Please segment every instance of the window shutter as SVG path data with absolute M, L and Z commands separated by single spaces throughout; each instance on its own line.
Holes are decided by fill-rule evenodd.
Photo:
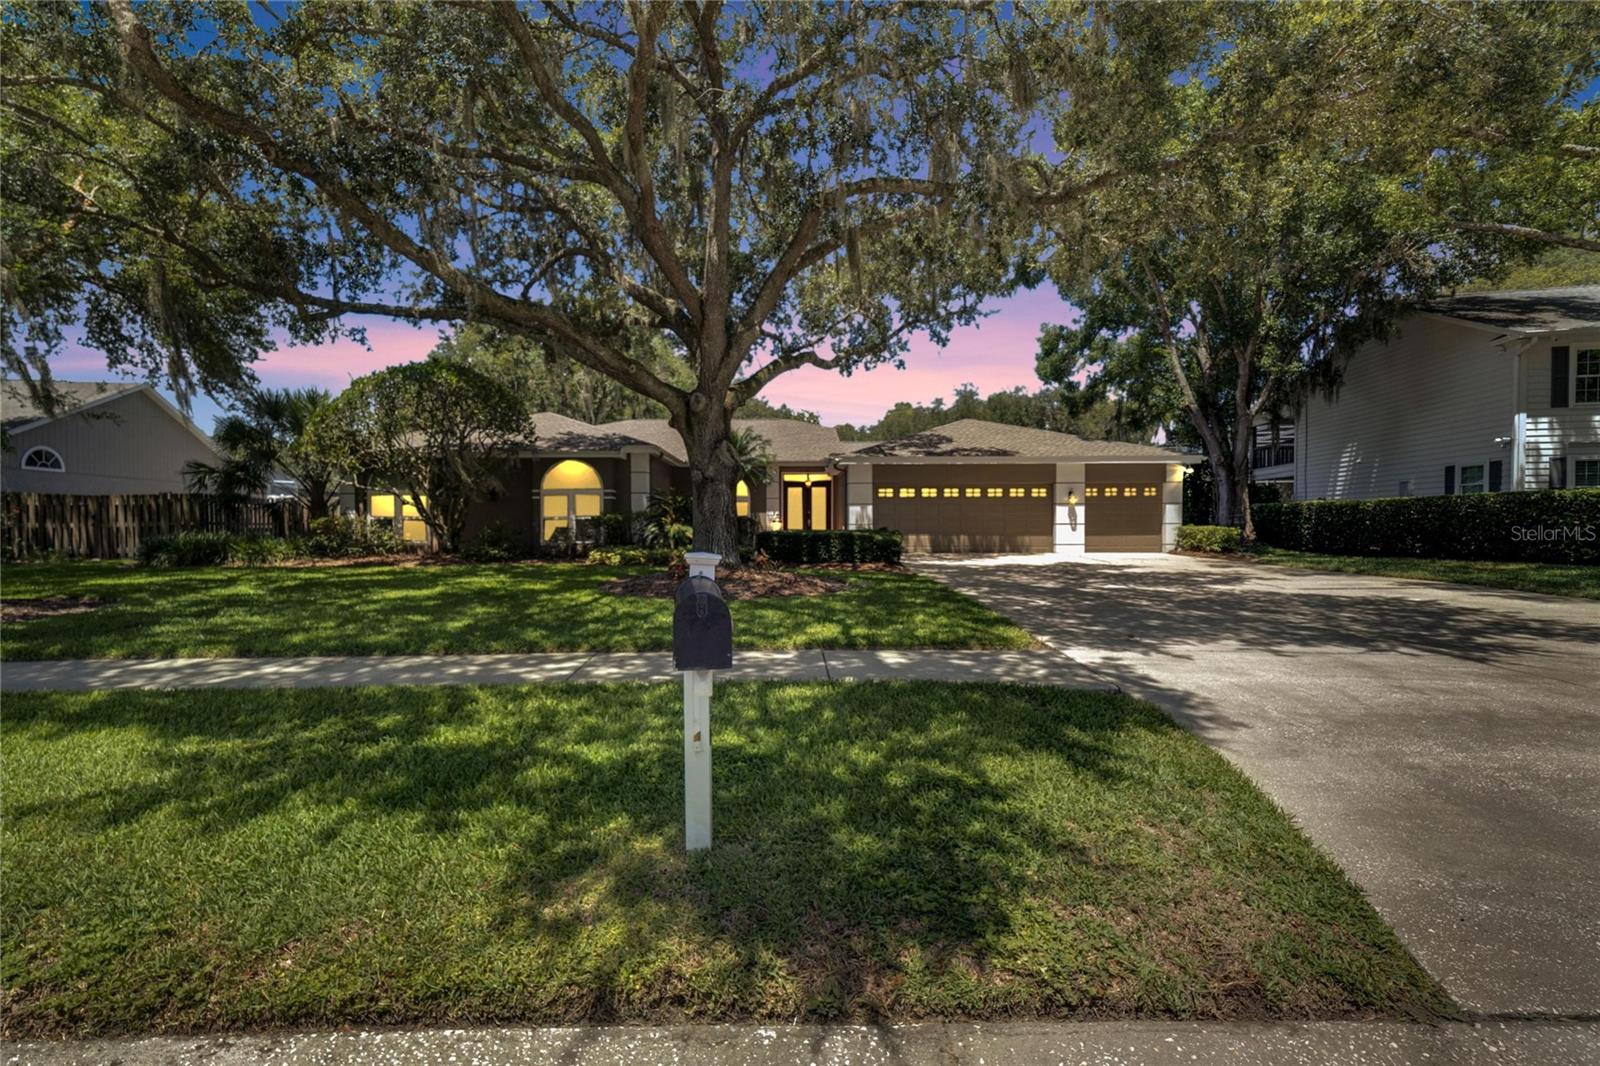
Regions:
M 1555 408 L 1564 408 L 1569 406 L 1568 389 L 1570 370 L 1570 348 L 1566 346 L 1554 346 L 1551 350 L 1550 407 Z
M 1551 458 L 1549 468 L 1550 472 L 1549 477 L 1550 487 L 1554 489 L 1566 488 L 1566 478 L 1567 460 L 1566 456 L 1557 456 Z
M 1452 495 L 1455 493 L 1455 480 L 1456 470 L 1455 466 L 1451 465 L 1445 467 L 1444 482 L 1444 495 Z
M 1488 492 L 1498 492 L 1502 491 L 1503 461 L 1499 460 L 1493 460 L 1488 465 Z

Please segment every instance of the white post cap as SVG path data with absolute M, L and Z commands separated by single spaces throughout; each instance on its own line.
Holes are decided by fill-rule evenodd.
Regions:
M 706 577 L 714 580 L 716 576 L 716 568 L 721 558 L 720 553 L 691 551 L 685 553 L 684 557 L 691 577 Z

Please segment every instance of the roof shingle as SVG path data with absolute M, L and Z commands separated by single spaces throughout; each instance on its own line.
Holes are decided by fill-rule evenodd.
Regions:
M 978 457 L 1050 459 L 1054 460 L 1125 459 L 1132 461 L 1190 462 L 1194 458 L 1159 446 L 1085 439 L 1071 434 L 973 419 L 964 419 L 895 440 L 868 445 L 856 451 L 855 455 L 864 458 L 958 458 Z

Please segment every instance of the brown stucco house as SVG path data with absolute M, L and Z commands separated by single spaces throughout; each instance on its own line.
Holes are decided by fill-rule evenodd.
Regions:
M 7 379 L 0 383 L 0 413 L 8 445 L 0 459 L 0 483 L 7 492 L 86 495 L 184 493 L 183 469 L 191 461 L 214 463 L 220 458 L 209 437 L 147 383 L 60 381 L 52 383 L 63 402 L 52 414 L 40 408 L 20 381 Z
M 791 420 L 759 419 L 733 423 L 763 436 L 774 459 L 764 484 L 738 485 L 737 510 L 766 529 L 815 530 L 888 527 L 904 532 L 909 550 L 939 552 L 1171 551 L 1180 519 L 1183 468 L 1195 458 L 1157 446 L 1086 440 L 1073 435 L 967 419 L 892 442 L 844 442 L 833 427 Z M 665 420 L 638 419 L 593 425 L 549 412 L 536 416 L 533 442 L 509 460 L 493 498 L 474 506 L 468 518 L 467 539 L 494 522 L 524 534 L 526 546 L 546 543 L 561 529 L 578 532 L 581 519 L 609 512 L 642 513 L 654 492 L 689 492 L 689 470 L 682 440 Z M 393 515 L 399 499 L 379 497 L 372 500 L 374 515 Z M 423 540 L 421 523 L 407 515 L 406 536 Z

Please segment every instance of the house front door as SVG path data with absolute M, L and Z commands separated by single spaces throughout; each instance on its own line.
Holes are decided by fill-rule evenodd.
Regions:
M 785 475 L 783 480 L 784 498 L 783 528 L 787 530 L 825 530 L 829 528 L 829 517 L 831 513 L 831 478 L 825 474 L 805 474 L 801 475 Z

